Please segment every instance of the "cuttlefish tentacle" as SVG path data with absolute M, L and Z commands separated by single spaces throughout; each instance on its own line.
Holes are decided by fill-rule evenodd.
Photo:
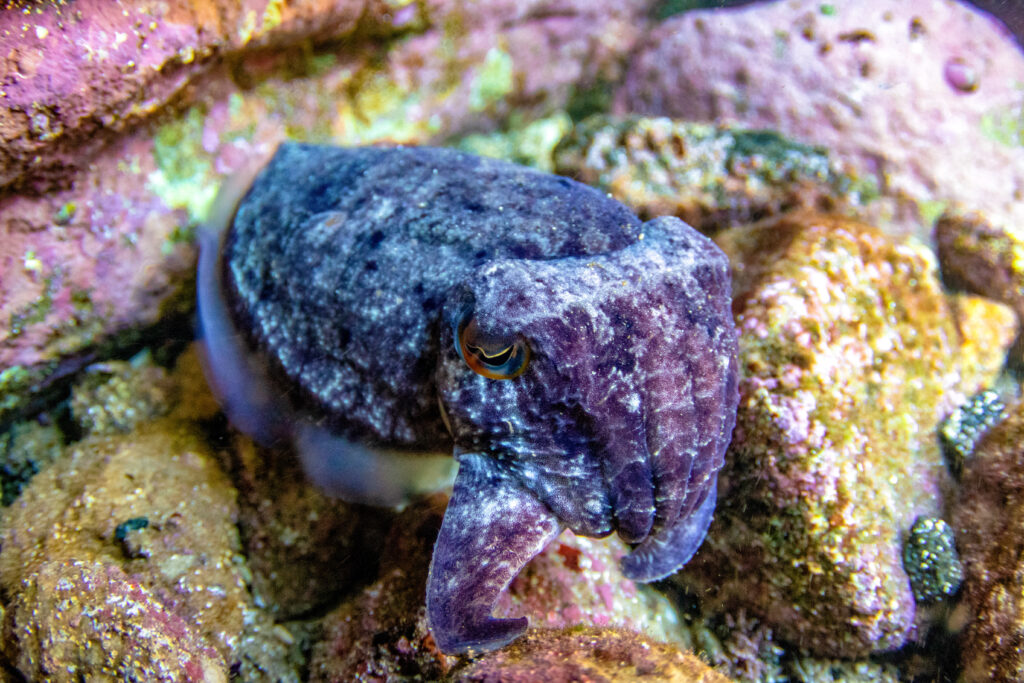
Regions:
M 462 454 L 453 493 L 446 510 L 430 567 L 426 599 L 428 623 L 440 649 L 447 653 L 490 650 L 509 643 L 525 631 L 528 621 L 525 617 L 513 619 L 495 619 L 492 612 L 499 595 L 526 564 L 560 533 L 563 527 L 548 508 L 504 471 L 496 462 L 482 454 Z

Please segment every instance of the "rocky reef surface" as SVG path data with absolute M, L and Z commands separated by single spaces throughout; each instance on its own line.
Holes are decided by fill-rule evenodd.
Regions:
M 785 1 L 711 11 L 651 0 L 463 3 L 370 0 L 103 2 L 10 2 L 0 14 L 0 400 L 0 680 L 537 680 L 573 680 L 774 681 L 1019 680 L 1024 673 L 1019 549 L 1022 476 L 1019 319 L 1024 310 L 1024 132 L 1024 54 L 1008 31 L 978 10 L 953 0 Z M 445 656 L 434 645 L 423 615 L 425 574 L 447 497 L 443 491 L 396 511 L 341 503 L 310 488 L 291 454 L 258 446 L 230 430 L 205 384 L 191 343 L 196 229 L 224 177 L 267 156 L 283 138 L 346 144 L 442 144 L 512 159 L 594 184 L 647 217 L 674 213 L 712 236 L 731 258 L 740 345 L 740 410 L 708 539 L 688 567 L 655 587 L 633 584 L 617 569 L 625 544 L 562 534 L 514 581 L 498 606 L 498 616 L 529 615 L 532 628 L 521 641 L 477 659 Z

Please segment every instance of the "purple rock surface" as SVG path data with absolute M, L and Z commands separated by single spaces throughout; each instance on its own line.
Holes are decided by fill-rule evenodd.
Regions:
M 957 202 L 1019 224 L 1024 216 L 1024 148 L 1020 143 L 1020 117 L 1024 100 L 1024 55 L 1009 33 L 988 15 L 952 0 L 867 0 L 855 3 L 822 3 L 815 0 L 755 4 L 727 10 L 692 11 L 669 19 L 652 31 L 631 63 L 626 82 L 616 96 L 619 111 L 649 114 L 775 130 L 801 141 L 823 145 L 860 172 L 875 175 L 884 195 L 895 203 L 877 218 L 893 225 L 892 229 L 926 237 L 929 225 L 946 204 Z

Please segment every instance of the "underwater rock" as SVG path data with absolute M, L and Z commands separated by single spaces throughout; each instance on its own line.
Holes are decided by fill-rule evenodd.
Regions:
M 38 419 L 10 425 L 0 436 L 0 505 L 7 506 L 15 500 L 32 477 L 58 458 L 62 454 L 63 442 L 60 431 L 53 422 L 41 423 Z
M 437 494 L 414 503 L 399 514 L 390 531 L 379 543 L 379 574 L 375 582 L 328 614 L 322 621 L 320 638 L 313 646 L 309 661 L 310 682 L 318 683 L 365 678 L 387 679 L 401 674 L 426 680 L 441 680 L 456 659 L 440 652 L 427 628 L 425 594 L 430 557 L 447 501 L 446 495 Z
M 940 599 L 954 595 L 959 588 L 963 577 L 963 568 L 956 550 L 952 528 L 943 519 L 922 517 L 917 519 L 909 531 L 903 551 L 903 562 L 916 600 L 919 604 L 934 602 Z
M 50 625 L 31 621 L 31 615 L 44 608 L 48 598 L 46 572 L 76 571 L 68 562 L 85 562 L 83 573 L 115 577 L 125 591 L 140 587 L 134 599 L 147 604 L 145 611 L 157 616 L 168 612 L 189 625 L 202 648 L 212 647 L 221 662 L 237 670 L 248 680 L 297 680 L 287 658 L 288 638 L 252 605 L 236 525 L 238 513 L 234 492 L 199 433 L 188 424 L 164 419 L 123 435 L 91 437 L 68 447 L 65 456 L 35 476 L 17 501 L 0 515 L 0 585 L 4 595 L 17 596 L 25 586 L 38 585 L 35 602 L 22 602 L 7 611 L 8 628 L 31 635 L 25 646 L 38 642 L 41 653 L 9 651 L 8 658 L 35 667 L 52 657 L 70 656 L 70 652 L 47 650 L 56 646 L 44 636 Z M 87 650 L 98 647 L 83 622 L 79 636 L 58 646 L 77 648 L 73 661 L 88 657 Z M 89 607 L 103 592 L 86 581 L 80 594 L 68 593 L 65 598 Z M 22 670 L 23 674 L 34 679 L 37 669 Z M 93 632 L 96 638 L 104 638 L 102 630 Z
M 75 683 L 83 680 L 109 682 L 132 680 L 170 683 L 186 680 L 208 683 L 225 683 L 230 679 L 226 661 L 191 622 L 164 604 L 144 582 L 130 576 L 118 566 L 102 562 L 66 559 L 59 561 L 44 561 L 17 584 L 4 586 L 14 596 L 4 615 L 0 653 L 11 667 L 29 680 L 44 680 L 56 683 Z
M 876 177 L 885 198 L 872 222 L 887 230 L 927 237 L 931 222 L 948 202 L 960 202 L 1010 225 L 1024 222 L 1021 189 L 1024 185 L 1024 148 L 1021 144 L 1021 113 L 1024 109 L 1024 55 L 1009 33 L 992 18 L 964 4 L 947 0 L 865 0 L 855 3 L 824 3 L 814 0 L 752 4 L 741 8 L 692 11 L 672 17 L 651 32 L 632 61 L 625 84 L 616 97 L 617 111 L 664 116 L 775 131 L 799 141 L 824 147 L 858 174 Z M 957 79 L 948 78 L 950 60 L 956 60 Z M 966 78 L 975 85 L 963 87 Z
M 645 217 L 672 214 L 705 232 L 748 223 L 800 207 L 846 213 L 854 212 L 858 206 L 873 199 L 879 192 L 873 181 L 864 183 L 846 172 L 823 150 L 794 142 L 770 131 L 758 131 L 673 120 L 666 118 L 593 116 L 576 125 L 554 150 L 554 171 L 607 191 Z
M 393 522 L 394 514 L 391 510 L 350 504 L 325 495 L 309 484 L 297 459 L 287 451 L 264 449 L 241 435 L 235 437 L 226 455 L 229 473 L 238 492 L 239 504 L 239 530 L 252 578 L 252 590 L 263 608 L 279 621 L 325 610 L 335 604 L 337 599 L 371 580 L 376 574 L 380 543 Z
M 973 396 L 943 420 L 939 433 L 951 472 L 959 479 L 965 463 L 986 431 L 1006 417 L 1006 408 L 996 391 L 986 390 Z
M 935 224 L 934 237 L 943 278 L 949 285 L 1005 303 L 1013 308 L 1019 316 L 1024 316 L 1024 226 L 1021 222 L 1003 222 L 992 218 L 979 211 L 968 211 L 960 207 L 954 207 L 943 214 Z
M 84 434 L 107 434 L 130 431 L 139 424 L 149 421 L 166 414 L 177 401 L 173 393 L 177 386 L 165 370 L 154 364 L 147 354 L 129 361 L 108 361 L 87 367 L 78 383 L 72 388 L 71 407 L 72 414 Z
M 1024 529 L 1024 403 L 1009 408 L 1009 417 L 992 428 L 982 439 L 964 469 L 958 503 L 954 510 L 953 525 L 965 572 L 963 595 L 970 616 L 964 636 L 962 656 L 963 680 L 969 683 L 988 681 L 1010 682 L 1024 680 Z
M 445 496 L 440 494 L 411 505 L 398 516 L 390 532 L 380 544 L 380 573 L 376 582 L 329 614 L 323 622 L 323 637 L 314 645 L 310 668 L 312 681 L 350 680 L 359 675 L 385 677 L 402 674 L 431 680 L 441 678 L 457 660 L 440 652 L 427 628 L 424 599 L 429 561 L 445 507 Z M 644 632 L 646 639 L 679 641 L 681 637 L 675 615 L 665 599 L 623 577 L 617 560 L 627 549 L 622 545 L 578 537 L 566 532 L 526 566 L 497 605 L 495 613 L 497 617 L 528 616 L 532 627 L 524 638 L 556 628 L 573 626 L 602 627 Z
M 826 659 L 818 659 L 807 657 L 795 657 L 786 665 L 786 678 L 780 679 L 793 683 L 902 683 L 907 680 L 893 664 L 868 660 Z
M 895 242 L 874 228 L 841 218 L 799 213 L 760 225 L 726 231 L 717 237 L 734 267 L 734 310 L 740 335 L 741 398 L 735 433 L 720 484 L 719 505 L 706 545 L 678 576 L 712 607 L 723 602 L 761 616 L 773 629 L 778 639 L 825 657 L 854 657 L 897 648 L 915 635 L 915 604 L 902 564 L 902 538 L 919 515 L 938 516 L 949 479 L 935 434 L 940 420 L 962 399 L 992 381 L 1013 332 L 996 339 L 985 326 L 957 327 L 954 307 L 942 292 L 929 251 Z M 987 358 L 962 359 L 963 348 Z
M 618 562 L 628 553 L 629 547 L 619 539 L 593 539 L 564 532 L 543 553 L 534 558 L 512 582 L 496 606 L 496 615 L 507 618 L 524 615 L 531 617 L 531 624 L 541 628 L 563 628 L 577 625 L 624 628 L 633 631 L 640 631 L 654 640 L 680 643 L 686 636 L 680 626 L 678 614 L 666 598 L 653 589 L 634 582 L 624 577 Z
M 741 608 L 734 611 L 686 619 L 686 627 L 691 633 L 691 649 L 703 661 L 710 664 L 715 670 L 743 683 L 766 683 L 786 681 L 790 683 L 821 683 L 825 681 L 848 683 L 900 683 L 900 671 L 894 663 L 873 662 L 870 658 L 852 659 L 816 658 L 802 654 L 798 648 L 787 646 L 777 640 L 772 629 L 761 620 L 753 617 Z
M 391 46 L 386 75 L 380 85 L 427 93 L 448 90 L 443 106 L 416 107 L 415 117 L 461 118 L 510 93 L 535 106 L 546 101 L 565 102 L 577 85 L 619 74 L 619 59 L 642 33 L 648 1 L 606 2 L 566 1 L 554 13 L 544 1 L 475 3 L 447 2 L 415 3 L 402 0 L 312 0 L 284 3 L 274 0 L 209 3 L 143 0 L 123 9 L 99 0 L 79 0 L 72 6 L 63 3 L 29 4 L 0 13 L 0 48 L 12 77 L 4 83 L 0 125 L 0 189 L 50 188 L 69 185 L 69 170 L 81 170 L 105 142 L 159 113 L 166 106 L 188 104 L 200 99 L 208 84 L 201 80 L 225 61 L 272 61 L 268 50 L 292 51 L 291 64 L 302 77 L 310 46 L 346 40 L 346 50 L 372 54 L 380 43 L 400 37 L 412 38 Z
M 549 683 L 569 683 L 575 681 L 599 681 L 611 683 L 630 683 L 634 681 L 665 681 L 675 683 L 729 683 L 730 679 L 714 670 L 695 656 L 681 651 L 673 645 L 661 643 L 627 630 L 603 628 L 572 628 L 568 629 L 532 631 L 510 647 L 491 653 L 452 672 L 451 681 L 461 683 L 533 683 L 540 680 Z
M 183 319 L 191 304 L 189 279 L 195 262 L 188 232 L 181 229 L 188 221 L 186 211 L 170 208 L 146 182 L 148 174 L 158 171 L 151 144 L 137 138 L 118 142 L 74 179 L 74 188 L 43 195 L 11 195 L 0 198 L 0 264 L 0 290 L 5 294 L 0 305 L 0 352 L 0 420 L 29 403 L 38 387 L 52 377 L 58 379 L 96 360 L 97 347 L 123 335 L 127 347 L 139 341 L 130 331 L 154 326 L 161 320 Z M 162 337 L 172 336 L 167 326 L 157 332 Z M 25 381 L 14 382 L 19 375 L 26 375 Z
M 250 0 L 244 3 L 199 3 L 180 0 L 165 2 L 145 0 L 122 7 L 99 0 L 79 0 L 74 3 L 26 3 L 24 12 L 13 6 L 0 13 L 0 47 L 15 78 L 5 80 L 0 118 L 0 186 L 66 184 L 69 170 L 80 168 L 108 135 L 122 131 L 157 112 L 174 98 L 191 97 L 183 92 L 190 82 L 226 55 L 241 50 L 279 46 L 307 37 L 346 36 L 363 20 L 365 27 L 386 23 L 387 5 L 369 0 L 312 0 L 300 3 L 282 3 L 271 0 Z
M 194 266 L 193 232 L 224 176 L 265 157 L 285 138 L 356 144 L 446 139 L 460 131 L 491 129 L 514 109 L 542 114 L 564 105 L 578 90 L 621 75 L 623 55 L 645 30 L 648 0 L 561 3 L 556 13 L 544 1 L 491 3 L 312 0 L 300 3 L 254 0 L 244 3 L 142 2 L 123 13 L 103 0 L 83 0 L 74 4 L 48 3 L 2 14 L 1 51 L 19 76 L 5 85 L 0 110 L 1 151 L 14 155 L 0 164 L 14 174 L 0 195 L 0 319 L 10 324 L 0 326 L 0 418 L 27 405 L 42 385 L 67 374 L 69 358 L 82 366 L 105 357 L 90 357 L 96 346 L 129 331 L 186 315 L 191 306 L 190 275 Z M 85 45 L 96 58 L 79 58 Z
M 605 108 L 610 101 L 609 83 L 622 79 L 626 55 L 646 37 L 652 0 L 560 0 L 555 5 L 548 0 L 497 0 L 485 3 L 468 3 L 457 0 L 434 0 L 426 4 L 428 29 L 396 45 L 388 54 L 381 78 L 382 91 L 375 102 L 366 103 L 381 120 L 372 122 L 373 127 L 398 125 L 400 131 L 426 127 L 434 140 L 437 133 L 465 133 L 491 129 L 494 118 L 502 118 L 514 110 L 528 122 L 592 98 L 599 101 L 598 108 Z M 413 98 L 397 97 L 400 93 L 410 93 Z M 354 121 L 358 130 L 367 128 Z M 399 137 L 396 141 L 415 141 Z

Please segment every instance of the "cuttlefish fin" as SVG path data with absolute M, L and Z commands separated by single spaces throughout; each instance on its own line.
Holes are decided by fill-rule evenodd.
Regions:
M 443 652 L 452 654 L 496 649 L 514 640 L 526 630 L 528 619 L 496 619 L 491 614 L 500 594 L 527 563 L 561 532 L 562 526 L 550 510 L 491 459 L 481 454 L 465 454 L 460 457 L 460 467 L 434 550 L 427 586 L 427 619 L 436 643 Z
M 441 490 L 451 484 L 457 464 L 450 454 L 404 451 L 368 446 L 336 434 L 302 417 L 293 419 L 291 428 L 293 444 L 300 457 L 305 472 L 310 481 L 325 493 L 349 502 L 391 507 L 402 506 L 415 497 Z
M 649 582 L 659 580 L 675 572 L 689 561 L 703 542 L 712 519 L 716 501 L 716 489 L 711 485 L 705 498 L 690 515 L 681 517 L 672 525 L 655 532 L 634 548 L 630 554 L 622 559 L 621 566 L 627 578 L 640 582 Z
M 249 349 L 242 333 L 236 329 L 228 306 L 220 261 L 225 239 L 238 207 L 261 166 L 254 162 L 226 179 L 219 191 L 207 219 L 198 230 L 199 255 L 197 274 L 197 330 L 200 341 L 200 358 L 210 387 L 233 425 L 262 445 L 269 446 L 287 439 L 289 427 L 285 412 L 269 381 L 267 365 Z

